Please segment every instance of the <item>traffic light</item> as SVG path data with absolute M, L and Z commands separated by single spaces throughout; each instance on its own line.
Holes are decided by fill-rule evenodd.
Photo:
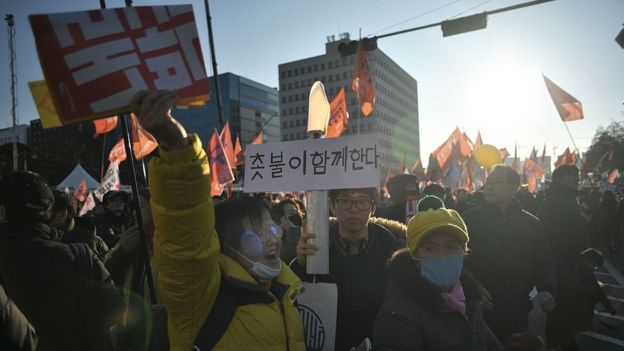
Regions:
M 480 14 L 472 15 L 451 20 L 443 21 L 441 26 L 443 33 L 443 37 L 454 35 L 477 30 L 483 29 L 487 27 L 487 13 L 482 13 Z
M 344 42 L 338 45 L 338 50 L 342 56 L 348 56 L 356 54 L 359 42 L 362 44 L 362 48 L 366 51 L 372 51 L 377 49 L 377 38 L 364 38 L 359 41 Z

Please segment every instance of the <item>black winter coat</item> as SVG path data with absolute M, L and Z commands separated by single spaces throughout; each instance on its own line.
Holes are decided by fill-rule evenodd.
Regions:
M 79 259 L 73 253 L 69 245 L 58 242 L 59 238 L 55 230 L 44 224 L 15 224 L 9 223 L 0 230 L 0 274 L 7 292 L 14 300 L 35 328 L 39 337 L 38 350 L 107 350 L 110 327 L 115 316 L 119 316 L 123 308 L 123 299 L 113 284 L 101 261 L 90 251 L 86 251 L 92 261 L 92 271 L 90 277 L 84 277 L 79 272 L 77 263 Z
M 532 306 L 528 295 L 535 286 L 538 291 L 547 291 L 554 295 L 556 287 L 555 267 L 550 248 L 541 223 L 537 218 L 520 208 L 519 204 L 512 202 L 504 213 L 489 203 L 466 211 L 462 216 L 467 226 L 470 237 L 469 245 L 470 253 L 465 262 L 466 266 L 483 285 L 492 296 L 494 305 L 493 309 L 485 314 L 486 320 L 499 339 L 506 340 L 514 332 L 521 332 L 528 329 L 528 313 Z
M 373 340 L 375 350 L 413 350 L 424 351 L 443 350 L 450 351 L 457 350 L 488 351 L 502 349 L 501 345 L 483 319 L 483 307 L 487 304 L 484 298 L 483 289 L 480 285 L 468 272 L 464 271 L 460 279 L 466 300 L 466 316 L 447 305 L 438 288 L 420 276 L 408 252 L 404 250 L 393 257 L 390 267 L 391 280 L 386 295 L 385 301 L 380 310 L 375 323 Z
M 583 237 L 583 222 L 577 200 L 577 191 L 573 189 L 568 189 L 554 182 L 539 210 L 539 219 L 543 223 L 556 265 L 558 293 L 556 297 L 557 305 L 574 301 L 576 281 L 578 281 L 579 269 L 581 263 L 580 252 L 588 247 Z
M 372 337 L 372 330 L 376 315 L 383 301 L 383 297 L 387 279 L 385 269 L 387 261 L 399 246 L 392 233 L 384 227 L 369 222 L 369 237 L 367 241 L 362 243 L 362 249 L 357 255 L 349 255 L 345 254 L 339 239 L 337 223 L 330 224 L 330 240 L 329 275 L 316 277 L 318 282 L 333 283 L 337 285 L 338 303 L 335 350 L 339 351 L 348 350 L 352 347 L 357 347 L 365 337 Z M 306 269 L 293 260 L 290 267 L 302 280 L 312 282 L 312 277 L 306 274 Z
M 2 285 L 0 285 L 0 350 L 7 351 L 28 351 L 35 350 L 37 345 L 37 336 L 34 329 L 27 319 L 11 299 L 7 295 Z

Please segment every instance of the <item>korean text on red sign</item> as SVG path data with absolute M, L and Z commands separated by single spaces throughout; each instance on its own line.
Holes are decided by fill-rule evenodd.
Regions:
M 320 139 L 252 145 L 247 146 L 246 155 L 244 188 L 246 192 L 266 192 L 316 190 L 328 189 L 372 187 L 379 185 L 379 156 L 376 143 L 377 139 L 375 135 L 356 135 L 337 138 Z
M 191 5 L 136 7 L 29 16 L 45 78 L 62 123 L 78 122 L 128 112 L 130 99 L 138 90 L 178 89 L 181 98 L 180 105 L 208 99 L 209 87 Z

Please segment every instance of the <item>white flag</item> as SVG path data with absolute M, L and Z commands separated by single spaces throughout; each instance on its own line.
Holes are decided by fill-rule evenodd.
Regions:
M 95 191 L 95 195 L 101 202 L 103 197 L 108 191 L 115 190 L 120 190 L 121 186 L 119 175 L 118 162 L 112 161 L 110 163 L 103 180 L 102 181 L 99 188 Z
M 95 207 L 95 201 L 93 197 L 93 193 L 89 193 L 85 200 L 85 201 L 82 207 L 79 212 L 78 216 L 81 217 Z

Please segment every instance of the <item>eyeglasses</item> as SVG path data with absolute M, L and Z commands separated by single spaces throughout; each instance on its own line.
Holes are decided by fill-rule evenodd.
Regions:
M 361 211 L 366 210 L 370 210 L 373 204 L 372 200 L 366 199 L 350 200 L 352 199 L 336 199 L 335 204 L 336 208 L 340 210 L 350 210 L 354 204 L 356 209 Z

